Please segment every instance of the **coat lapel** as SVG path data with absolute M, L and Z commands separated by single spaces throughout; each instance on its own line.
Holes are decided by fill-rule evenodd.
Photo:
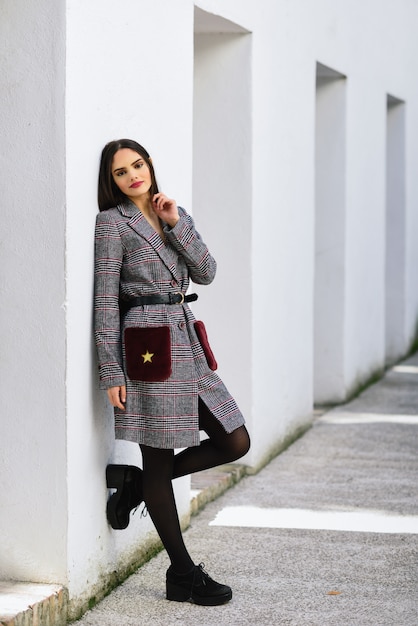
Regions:
M 129 219 L 128 224 L 135 232 L 150 244 L 172 274 L 177 281 L 178 279 L 176 269 L 177 253 L 171 247 L 167 246 L 158 233 L 153 229 L 139 209 L 130 200 L 126 203 L 122 204 L 117 207 L 121 214 Z

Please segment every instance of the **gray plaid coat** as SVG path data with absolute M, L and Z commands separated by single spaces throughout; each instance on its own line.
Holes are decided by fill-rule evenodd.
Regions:
M 162 304 L 133 307 L 121 318 L 118 298 L 127 299 L 143 295 L 166 294 L 179 291 L 186 293 L 190 280 L 199 284 L 208 284 L 213 280 L 216 270 L 216 263 L 195 228 L 191 217 L 179 206 L 180 219 L 174 228 L 165 227 L 166 242 L 157 234 L 134 204 L 128 201 L 122 205 L 99 213 L 96 221 L 95 244 L 95 338 L 98 354 L 101 389 L 127 384 L 126 412 L 115 409 L 115 437 L 159 448 L 176 448 L 199 445 L 198 408 L 199 395 L 227 432 L 231 432 L 245 422 L 234 400 L 219 377 L 209 367 L 194 328 L 195 319 L 187 304 L 169 305 Z M 170 330 L 172 371 L 168 379 L 161 382 L 147 382 L 132 380 L 127 376 L 123 339 L 125 327 L 154 327 L 168 326 Z

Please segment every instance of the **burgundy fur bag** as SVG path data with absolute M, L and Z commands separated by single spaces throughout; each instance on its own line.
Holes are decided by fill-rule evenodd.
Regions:
M 205 326 L 202 321 L 195 321 L 194 326 L 197 336 L 205 355 L 209 368 L 213 371 L 217 369 L 218 365 L 209 343 Z
M 129 327 L 125 329 L 124 334 L 127 375 L 132 380 L 148 382 L 160 382 L 169 378 L 172 372 L 170 330 L 168 326 L 163 326 L 159 327 Z

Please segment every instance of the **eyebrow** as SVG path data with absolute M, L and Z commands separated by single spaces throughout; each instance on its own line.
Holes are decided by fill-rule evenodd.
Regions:
M 131 162 L 131 166 L 132 166 L 141 161 L 143 161 L 143 159 L 141 157 L 139 158 L 135 161 L 132 164 Z M 120 167 L 122 168 L 117 168 L 114 170 L 113 171 L 114 173 L 121 170 L 126 169 L 126 167 Z

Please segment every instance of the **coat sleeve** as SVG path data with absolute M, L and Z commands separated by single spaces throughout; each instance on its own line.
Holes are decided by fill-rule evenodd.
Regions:
M 100 388 L 105 389 L 115 386 L 125 385 L 125 378 L 122 365 L 122 354 L 119 305 L 119 294 L 120 276 L 123 258 L 123 248 L 121 238 L 117 227 L 111 215 L 105 210 L 97 216 L 95 235 L 95 279 L 94 302 L 94 332 L 99 364 Z
M 210 284 L 214 279 L 216 272 L 216 262 L 209 252 L 208 248 L 195 228 L 193 220 L 182 207 L 178 207 L 180 218 L 176 225 L 172 228 L 165 227 L 165 234 L 172 245 L 184 259 L 188 268 L 191 280 L 197 284 Z

